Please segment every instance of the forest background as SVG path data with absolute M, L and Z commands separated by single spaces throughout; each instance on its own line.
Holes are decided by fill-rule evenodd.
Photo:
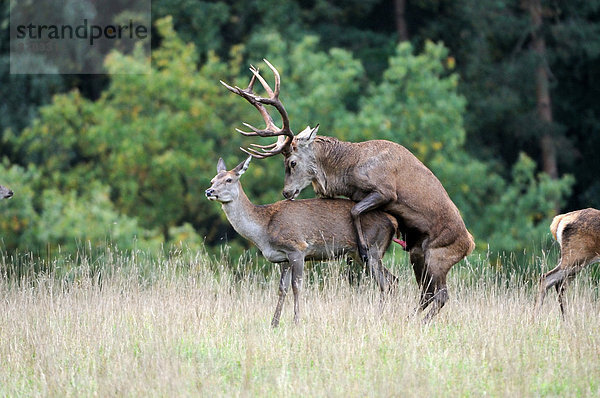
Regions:
M 226 243 L 235 254 L 250 246 L 231 229 L 218 205 L 203 198 L 221 156 L 231 168 L 245 157 L 238 148 L 252 142 L 234 131 L 244 121 L 260 126 L 260 116 L 250 105 L 221 86 L 219 80 L 244 86 L 250 78 L 249 63 L 259 66 L 268 80 L 273 79 L 261 59 L 266 58 L 282 73 L 282 97 L 295 131 L 320 123 L 320 133 L 351 141 L 387 139 L 406 146 L 436 174 L 462 213 L 481 253 L 529 253 L 549 242 L 548 224 L 555 212 L 590 207 L 600 208 L 599 152 L 600 141 L 600 0 L 343 0 L 280 0 L 242 1 L 153 0 L 152 70 L 150 74 L 120 74 L 143 67 L 142 59 L 113 52 L 105 61 L 105 75 L 9 75 L 9 1 L 0 1 L 0 167 L 1 183 L 15 190 L 15 198 L 1 203 L 0 231 L 4 252 L 31 252 L 49 256 L 76 252 L 80 247 L 163 248 L 178 245 L 219 249 Z M 250 199 L 263 205 L 281 199 L 283 168 L 281 157 L 253 161 L 242 182 Z M 77 0 L 83 6 L 93 7 L 93 1 Z

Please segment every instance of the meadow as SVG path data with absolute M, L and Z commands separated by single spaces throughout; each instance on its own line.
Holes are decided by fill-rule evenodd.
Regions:
M 488 258 L 474 257 L 460 263 L 449 273 L 450 300 L 437 319 L 426 325 L 412 315 L 417 299 L 417 287 L 403 254 L 385 260 L 401 280 L 396 294 L 381 301 L 376 285 L 367 275 L 352 285 L 348 282 L 346 265 L 338 262 L 313 264 L 307 268 L 302 300 L 302 321 L 296 326 L 292 321 L 291 291 L 278 329 L 271 329 L 270 321 L 277 297 L 278 269 L 253 256 L 243 256 L 238 261 L 189 250 L 176 250 L 164 254 L 111 250 L 93 254 L 85 250 L 71 258 L 50 261 L 27 256 L 2 258 L 0 285 L 0 396 L 329 396 L 596 396 L 600 395 L 600 305 L 596 283 L 590 270 L 582 272 L 569 289 L 567 319 L 563 322 L 552 290 L 537 319 L 532 317 L 537 270 L 510 272 L 510 255 L 501 271 L 490 267 Z M 546 270 L 554 266 L 544 255 L 533 260 Z

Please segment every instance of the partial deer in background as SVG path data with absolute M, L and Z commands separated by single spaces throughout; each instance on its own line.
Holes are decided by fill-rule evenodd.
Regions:
M 548 289 L 554 286 L 558 294 L 558 300 L 562 314 L 564 318 L 566 305 L 564 297 L 564 293 L 568 283 L 580 270 L 591 264 L 600 260 L 600 211 L 592 208 L 580 210 L 558 215 L 552 221 L 550 229 L 553 236 L 560 246 L 560 258 L 557 267 L 544 274 L 541 278 L 536 306 L 536 313 L 538 312 L 543 302 Z
M 207 199 L 221 202 L 223 210 L 234 229 L 241 235 L 255 244 L 267 260 L 280 264 L 281 276 L 279 287 L 279 298 L 272 321 L 272 326 L 278 326 L 284 300 L 291 282 L 294 295 L 294 322 L 299 320 L 299 299 L 304 265 L 304 261 L 330 259 L 347 255 L 354 256 L 358 262 L 357 239 L 350 212 L 354 203 L 346 199 L 311 199 L 291 201 L 282 201 L 267 205 L 253 205 L 243 191 L 239 179 L 249 166 L 250 157 L 228 172 L 224 162 L 220 158 L 217 167 L 217 175 L 212 179 L 210 188 L 206 190 Z M 362 216 L 369 248 L 368 252 L 370 273 L 374 276 L 382 292 L 388 291 L 398 283 L 396 277 L 383 267 L 381 260 L 396 233 L 397 225 L 395 218 L 381 211 L 374 211 Z
M 233 87 L 221 82 L 229 90 L 250 102 L 261 114 L 267 126 L 262 130 L 245 123 L 250 132 L 238 130 L 242 135 L 268 137 L 278 136 L 277 142 L 270 145 L 255 145 L 243 151 L 257 158 L 269 157 L 280 153 L 284 155 L 285 175 L 283 196 L 292 200 L 310 183 L 319 197 L 331 197 L 344 196 L 356 202 L 351 209 L 352 220 L 357 232 L 359 252 L 362 258 L 368 261 L 368 243 L 365 237 L 364 215 L 376 209 L 385 211 L 397 218 L 400 232 L 404 235 L 416 279 L 422 291 L 418 311 L 422 311 L 431 303 L 435 303 L 425 319 L 429 320 L 438 313 L 448 299 L 446 276 L 452 266 L 471 253 L 475 246 L 473 238 L 467 229 L 457 208 L 436 176 L 406 148 L 396 143 L 384 140 L 374 140 L 356 143 L 344 142 L 331 137 L 317 136 L 318 127 L 306 129 L 296 136 L 292 132 L 288 115 L 279 98 L 280 86 L 280 74 L 268 61 L 264 60 L 276 77 L 273 91 L 255 67 L 250 68 L 253 75 L 247 88 Z M 264 106 L 270 105 L 276 108 L 282 118 L 282 128 L 278 128 Z M 252 91 L 257 78 L 267 93 L 268 97 L 260 97 Z
M 8 199 L 12 197 L 14 193 L 13 192 L 12 190 L 4 186 L 0 185 L 0 199 Z

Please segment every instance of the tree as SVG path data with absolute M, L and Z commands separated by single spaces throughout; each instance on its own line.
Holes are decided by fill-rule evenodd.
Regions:
M 394 5 L 396 28 L 397 32 L 399 41 L 408 41 L 409 39 L 408 30 L 406 20 L 406 0 L 394 0 Z
M 488 2 L 468 0 L 450 2 L 429 1 L 416 3 L 436 13 L 413 32 L 414 41 L 419 43 L 429 39 L 443 40 L 450 49 L 461 77 L 460 92 L 469 100 L 465 116 L 469 151 L 479 158 L 500 162 L 498 167 L 506 169 L 517 160 L 521 152 L 525 152 L 540 165 L 540 170 L 561 174 L 570 173 L 578 177 L 566 208 L 571 209 L 600 205 L 596 180 L 598 165 L 593 154 L 598 149 L 595 131 L 600 127 L 600 104 L 594 94 L 598 73 L 595 67 L 600 53 L 599 18 L 600 0 L 585 1 L 507 0 Z
M 552 104 L 549 86 L 549 82 L 548 63 L 546 59 L 546 42 L 542 32 L 543 18 L 541 0 L 526 0 L 526 6 L 531 16 L 532 25 L 531 44 L 532 49 L 536 56 L 538 64 L 535 70 L 536 92 L 536 111 L 541 123 L 546 124 L 550 126 L 553 121 L 552 112 Z M 552 137 L 548 132 L 543 132 L 540 138 L 542 169 L 552 178 L 558 178 L 558 172 L 556 156 L 556 151 Z

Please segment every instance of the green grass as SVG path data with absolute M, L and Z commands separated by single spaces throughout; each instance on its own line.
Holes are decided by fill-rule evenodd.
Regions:
M 401 280 L 398 293 L 381 303 L 375 284 L 365 277 L 357 287 L 348 284 L 343 264 L 335 263 L 309 266 L 302 298 L 302 322 L 295 326 L 292 321 L 291 291 L 285 306 L 280 327 L 272 330 L 270 320 L 276 301 L 277 271 L 267 264 L 262 268 L 249 256 L 232 268 L 202 253 L 176 252 L 166 255 L 108 252 L 41 264 L 33 257 L 4 258 L 2 266 L 5 276 L 0 282 L 0 396 L 444 396 L 598 396 L 600 392 L 600 306 L 590 272 L 583 271 L 570 289 L 567 321 L 561 321 L 554 291 L 550 292 L 539 317 L 532 320 L 534 292 L 529 274 L 493 270 L 484 259 L 473 259 L 452 269 L 449 282 L 450 300 L 436 321 L 426 326 L 411 314 L 417 300 L 417 289 L 405 258 L 398 253 L 393 268 Z M 18 261 L 20 272 L 9 270 Z

